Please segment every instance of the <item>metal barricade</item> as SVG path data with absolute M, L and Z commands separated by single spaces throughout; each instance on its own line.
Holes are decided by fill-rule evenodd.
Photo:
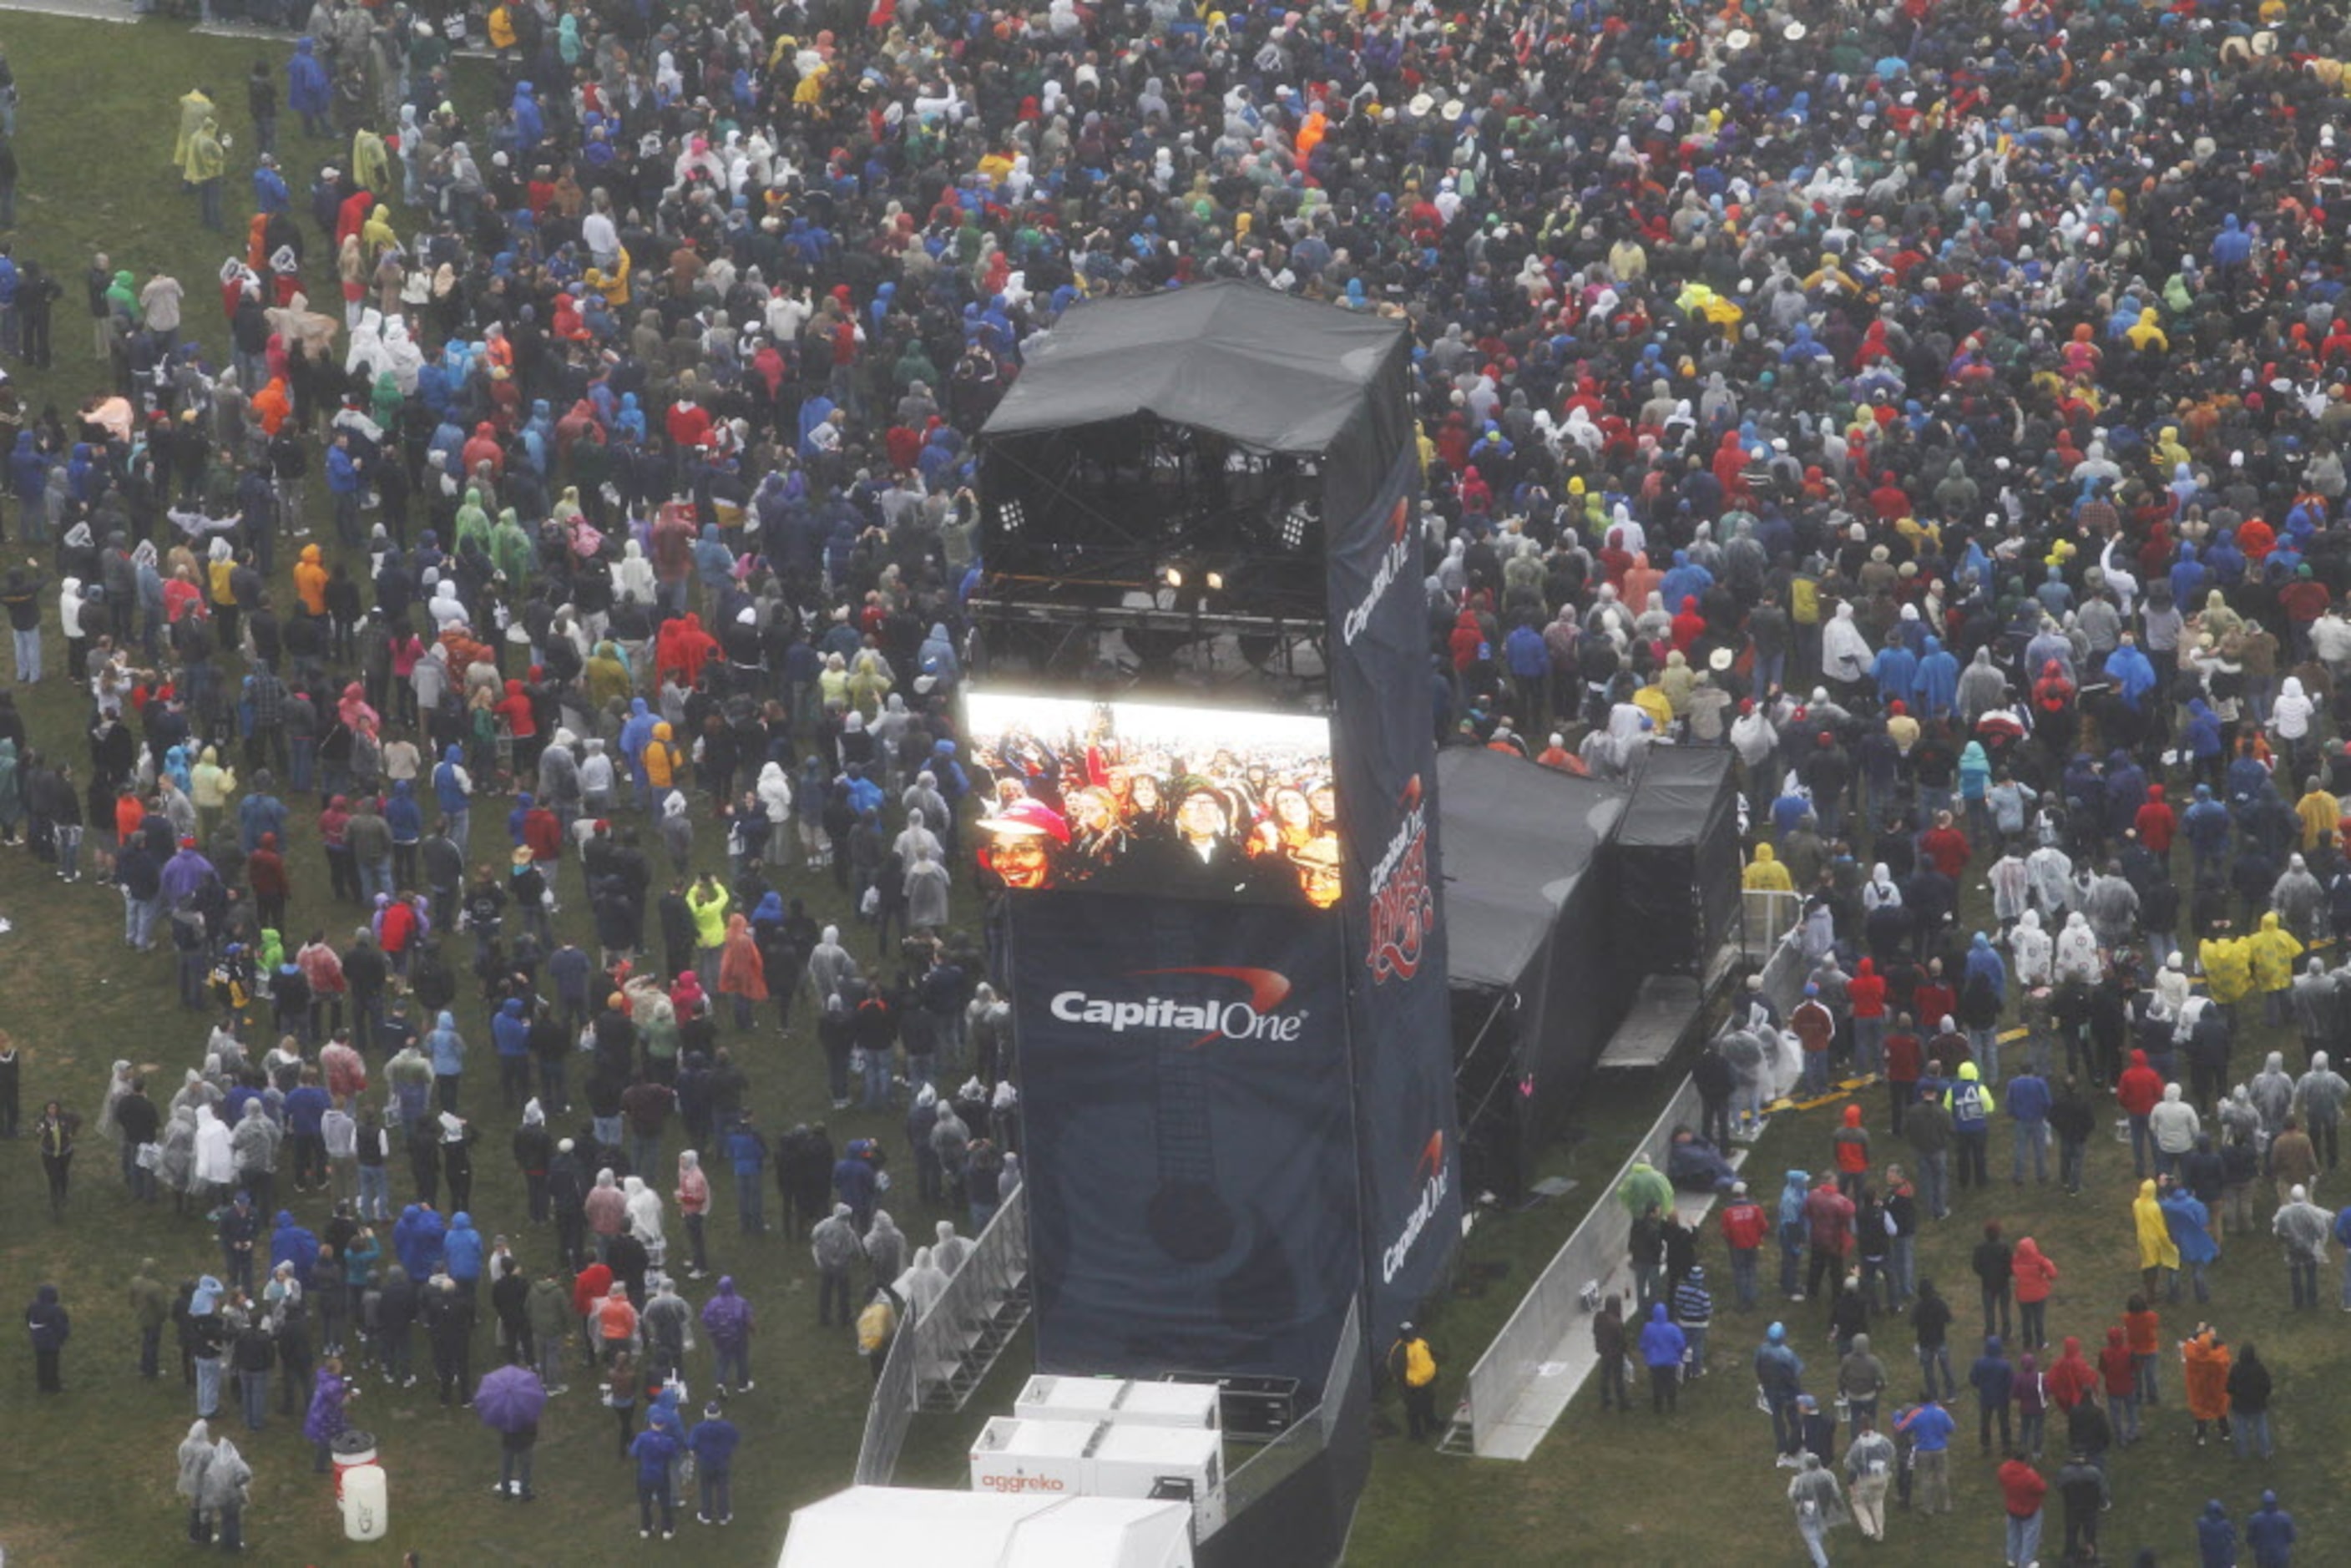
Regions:
M 1567 1337 L 1589 1315 L 1581 1299 L 1586 1284 L 1605 1280 L 1622 1262 L 1629 1248 L 1630 1218 L 1614 1195 L 1635 1158 L 1646 1154 L 1662 1170 L 1672 1128 L 1698 1120 L 1701 1100 L 1687 1077 L 1583 1220 L 1557 1251 L 1468 1375 L 1453 1422 L 1468 1427 L 1472 1451 L 1481 1457 L 1494 1457 L 1494 1434 Z
M 1468 1428 L 1472 1453 L 1491 1458 L 1495 1427 L 1507 1417 L 1560 1346 L 1589 1316 L 1582 1295 L 1587 1283 L 1607 1280 L 1627 1254 L 1631 1219 L 1614 1195 L 1635 1158 L 1646 1155 L 1662 1170 L 1674 1126 L 1698 1121 L 1703 1107 L 1694 1083 L 1687 1078 L 1585 1217 L 1531 1286 L 1526 1296 L 1470 1372 L 1453 1424 Z M 1802 956 L 1797 925 L 1790 921 L 1761 968 L 1763 992 L 1784 1018 L 1800 997 L 1809 968 Z M 1792 894 L 1771 894 L 1798 909 Z
M 917 1406 L 913 1314 L 910 1308 L 886 1352 L 882 1372 L 875 1383 L 854 1473 L 856 1485 L 889 1485 Z
M 1029 1259 L 1024 1188 L 1016 1188 L 975 1241 L 973 1250 L 927 1314 L 906 1305 L 870 1402 L 855 1475 L 857 1485 L 889 1485 L 914 1416 L 931 1400 L 935 1407 L 958 1408 L 981 1380 L 1026 1310 L 1008 1318 L 1008 1303 L 1024 1301 Z M 942 1394 L 948 1402 L 942 1406 L 932 1396 Z
M 1766 959 L 1774 955 L 1801 921 L 1803 908 L 1802 896 L 1794 892 L 1762 889 L 1746 889 L 1741 892 L 1741 932 L 1740 941 L 1742 954 L 1750 962 Z
M 1352 1306 L 1325 1378 L 1319 1404 L 1229 1473 L 1225 1485 L 1225 1518 L 1234 1518 L 1270 1493 L 1332 1445 L 1353 1385 L 1369 1377 L 1360 1322 L 1360 1305 Z
M 933 1308 L 914 1327 L 918 1403 L 926 1408 L 961 1408 L 1025 1313 L 1012 1310 L 1024 1300 L 1029 1260 L 1024 1187 L 1019 1187 L 1000 1206 Z

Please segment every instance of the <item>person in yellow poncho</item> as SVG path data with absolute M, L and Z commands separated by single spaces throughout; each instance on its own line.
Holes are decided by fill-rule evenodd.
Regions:
M 2304 952 L 2304 945 L 2283 925 L 2276 912 L 2263 914 L 2260 928 L 2247 939 L 2252 983 L 2263 998 L 2265 1020 L 2271 1027 L 2279 1027 L 2292 1020 L 2286 1003 L 2293 976 L 2294 960 Z
M 2165 352 L 2168 348 L 2168 339 L 2158 324 L 2156 309 L 2149 308 L 2141 309 L 2137 323 L 2126 330 L 2125 336 L 2133 348 L 2144 351 Z
M 793 101 L 796 106 L 805 108 L 816 106 L 821 101 L 830 68 L 820 64 L 802 77 L 793 89 Z
M 486 22 L 488 39 L 494 48 L 501 51 L 516 47 L 518 41 L 509 5 L 501 4 L 491 9 Z
M 217 232 L 224 227 L 222 188 L 225 167 L 225 150 L 215 120 L 208 117 L 202 122 L 188 143 L 186 158 L 183 169 L 185 181 L 199 193 L 201 221 L 205 228 Z
M 2132 1207 L 2138 1258 L 2147 1299 L 2152 1301 L 2162 1282 L 2164 1270 L 2176 1270 L 2179 1265 L 2179 1253 L 2157 1196 L 2157 1182 L 2152 1179 L 2143 1180 Z
M 1651 718 L 1655 734 L 1661 737 L 1667 733 L 1673 720 L 1673 712 L 1669 696 L 1659 685 L 1644 685 L 1633 694 L 1632 704 Z
M 2208 994 L 2215 1001 L 2229 1006 L 2251 993 L 2252 982 L 2250 954 L 2246 939 L 2212 936 L 2203 939 L 2198 956 L 2206 977 Z
M 351 152 L 351 172 L 360 188 L 381 193 L 391 188 L 391 161 L 384 142 L 379 133 L 362 126 L 353 135 Z
M 193 185 L 195 182 L 185 174 L 191 145 L 208 120 L 214 119 L 217 109 L 205 89 L 193 89 L 178 100 L 179 117 L 174 148 L 172 157 L 172 165 L 181 169 L 187 184 Z
M 1749 932 L 1764 938 L 1786 929 L 1794 918 L 1793 880 L 1787 865 L 1779 860 L 1771 844 L 1758 844 L 1741 876 L 1743 913 Z

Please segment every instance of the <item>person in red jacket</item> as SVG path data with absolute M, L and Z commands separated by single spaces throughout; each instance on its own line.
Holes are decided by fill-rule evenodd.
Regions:
M 1853 1026 L 1855 1071 L 1861 1076 L 1875 1076 L 1883 1070 L 1882 1055 L 1886 1030 L 1886 981 L 1876 969 L 1874 960 L 1865 956 L 1858 961 L 1857 971 L 1847 982 L 1847 998 Z M 1898 1110 L 1895 1126 L 1899 1129 Z
M 1833 1148 L 1839 1188 L 1848 1199 L 1857 1197 L 1862 1185 L 1871 1168 L 1869 1133 L 1862 1126 L 1862 1109 L 1858 1103 L 1848 1103 L 1844 1109 L 1841 1124 L 1833 1136 Z
M 2110 1327 L 2097 1364 L 2109 1410 L 2113 1411 L 2117 1441 L 2126 1447 L 2136 1441 L 2138 1434 L 2138 1404 L 2136 1365 L 2124 1329 L 2118 1325 Z
M 1734 1291 L 1739 1308 L 1742 1312 L 1754 1310 L 1758 1298 L 1758 1266 L 1761 1248 L 1769 1232 L 1771 1224 L 1762 1207 L 1750 1197 L 1745 1181 L 1734 1181 L 1729 1200 L 1719 1216 L 1720 1230 L 1730 1256 Z
M 2015 1298 L 2021 1309 L 2022 1344 L 2036 1351 L 2045 1347 L 2046 1305 L 2051 1290 L 2059 1274 L 2056 1266 L 2041 1251 L 2032 1237 L 2021 1238 L 2012 1252 L 2011 1266 Z
M 1919 840 L 1919 851 L 1941 874 L 1957 883 L 1961 876 L 1971 856 L 1971 847 L 1964 834 L 1957 828 L 1950 811 L 1938 811 L 1934 825 Z
M 2146 802 L 2139 808 L 2134 820 L 2134 826 L 2139 840 L 2146 848 L 2159 857 L 2168 857 L 2178 828 L 2177 814 L 2165 798 L 2163 785 L 2150 783 Z
M 2047 1371 L 2043 1379 L 2050 1396 L 2068 1415 L 2085 1399 L 2093 1396 L 2099 1384 L 2099 1374 L 2084 1356 L 2079 1337 L 2069 1335 L 2063 1341 L 2063 1354 Z
M 1924 1061 L 1923 1047 L 1907 1012 L 1897 1015 L 1893 1030 L 1885 1037 L 1885 1068 L 1891 1104 L 1893 1131 L 1898 1137 L 1903 1132 L 1907 1107 L 1916 1103 Z
M 2006 1561 L 2015 1568 L 2038 1562 L 2043 1519 L 2043 1504 L 2048 1483 L 2021 1452 L 2011 1452 L 1997 1471 L 2007 1517 Z
M 1814 1098 L 1828 1093 L 1830 1053 L 1836 1031 L 1835 1016 L 1821 998 L 1819 985 L 1808 982 L 1804 988 L 1804 1000 L 1792 1013 L 1789 1029 L 1797 1035 L 1803 1055 L 1803 1093 Z
M 2129 1064 L 2117 1079 L 2116 1098 L 2129 1118 L 2136 1176 L 2146 1180 L 2150 1141 L 2148 1115 L 2162 1097 L 2165 1081 L 2148 1063 L 2144 1050 L 2133 1050 Z

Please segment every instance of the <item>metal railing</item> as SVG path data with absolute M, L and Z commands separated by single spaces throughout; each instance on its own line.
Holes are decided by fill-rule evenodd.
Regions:
M 1672 1131 L 1677 1124 L 1698 1122 L 1702 1107 L 1695 1084 L 1686 1076 L 1667 1106 L 1577 1227 L 1531 1286 L 1524 1299 L 1469 1373 L 1454 1422 L 1468 1428 L 1472 1453 L 1490 1458 L 1494 1432 L 1557 1353 L 1558 1346 L 1590 1315 L 1582 1299 L 1585 1285 L 1607 1280 L 1627 1256 L 1631 1218 L 1614 1196 L 1635 1157 L 1646 1155 L 1663 1170 Z M 1784 1017 L 1800 995 L 1807 974 L 1794 922 L 1788 924 L 1761 969 L 1763 992 Z
M 1231 1520 L 1268 1495 L 1332 1446 L 1354 1381 L 1369 1377 L 1357 1305 L 1352 1306 L 1325 1379 L 1319 1404 L 1229 1473 L 1225 1485 L 1225 1517 Z
M 997 1320 L 1007 1301 L 1026 1283 L 1029 1259 L 1024 1188 L 1016 1188 L 975 1241 L 973 1251 L 926 1315 L 906 1303 L 871 1399 L 855 1472 L 856 1485 L 889 1485 L 913 1420 L 932 1388 L 957 1388 L 967 1354 Z M 956 1408 L 969 1390 L 967 1386 L 956 1395 Z
M 918 1405 L 914 1368 L 914 1310 L 909 1306 L 887 1350 L 882 1372 L 876 1380 L 862 1439 L 854 1478 L 857 1485 L 889 1485 Z
M 1662 1170 L 1672 1128 L 1698 1119 L 1701 1105 L 1695 1086 L 1686 1076 L 1675 1095 L 1581 1222 L 1557 1251 L 1468 1375 L 1454 1421 L 1468 1427 L 1473 1453 L 1492 1458 L 1494 1431 L 1556 1354 L 1559 1344 L 1587 1314 L 1581 1297 L 1586 1284 L 1607 1279 L 1627 1256 L 1631 1218 L 1614 1196 L 1635 1157 L 1646 1155 Z
M 1002 1344 L 983 1344 L 991 1333 L 1001 1332 L 1003 1312 L 1025 1288 L 1030 1264 L 1023 1186 L 1002 1203 L 930 1312 L 914 1326 L 917 1403 L 930 1405 L 942 1389 L 949 1391 L 958 1410 L 987 1369 Z M 976 1354 L 983 1364 L 971 1366 Z
M 1743 889 L 1740 894 L 1741 929 L 1740 943 L 1743 955 L 1751 961 L 1776 954 L 1786 937 L 1802 920 L 1803 909 L 1802 897 L 1795 892 L 1763 889 Z

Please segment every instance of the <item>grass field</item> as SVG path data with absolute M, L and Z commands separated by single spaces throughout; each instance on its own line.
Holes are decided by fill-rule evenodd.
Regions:
M 1377 1565 L 1565 1561 L 1644 1565 L 1793 1562 L 1801 1558 L 1745 1364 L 1768 1314 L 1722 1314 L 1714 1333 L 1715 1376 L 1688 1390 L 1677 1417 L 1602 1416 L 1589 1391 L 1530 1464 L 1476 1463 L 1383 1441 L 1350 1561 Z M 174 1278 L 214 1267 L 217 1250 L 199 1225 L 128 1205 L 113 1179 L 110 1149 L 94 1140 L 83 1151 L 69 1223 L 47 1221 L 30 1145 L 0 1149 L 0 1299 L 22 1302 L 42 1279 L 59 1283 L 76 1320 L 63 1398 L 37 1400 L 22 1345 L 0 1355 L 0 1542 L 19 1563 L 93 1564 L 181 1561 L 172 1454 L 193 1410 L 177 1382 L 139 1383 L 121 1285 L 150 1254 Z M 167 267 L 189 287 L 189 328 L 218 352 L 225 344 L 210 283 L 230 237 L 205 235 L 167 162 L 178 95 L 209 84 L 235 141 L 227 204 L 233 229 L 243 218 L 253 141 L 238 83 L 256 54 L 281 62 L 284 48 L 195 37 L 168 23 L 123 27 L 9 14 L 0 30 L 22 89 L 18 256 L 39 257 L 69 288 L 57 313 L 57 368 L 17 375 L 28 404 L 70 407 L 97 384 L 78 280 L 93 249 L 144 276 Z M 2289 1319 L 2276 1249 L 2264 1239 L 2230 1244 L 2210 1315 L 2234 1341 L 2258 1340 L 2278 1377 L 2278 1458 L 2266 1467 L 2190 1448 L 2174 1392 L 2145 1444 L 2117 1458 L 2109 1555 L 2151 1545 L 2169 1563 L 2193 1551 L 2192 1517 L 2208 1495 L 2223 1497 L 2239 1518 L 2274 1483 L 2301 1519 L 2304 1561 L 2335 1561 L 2351 1536 L 2351 1508 L 2329 1473 L 2351 1433 L 2338 1313 Z M 496 1444 L 470 1416 L 371 1383 L 354 1416 L 380 1436 L 392 1489 L 392 1542 L 430 1561 L 640 1562 L 626 1472 L 611 1457 L 610 1420 L 580 1386 L 551 1409 L 538 1458 L 539 1501 L 528 1510 L 490 1498 Z M 92 1113 L 117 1055 L 159 1066 L 165 1090 L 199 1051 L 202 1026 L 173 1005 L 168 957 L 127 955 L 115 897 L 97 885 L 61 886 L 24 854 L 0 854 L 0 1019 L 27 1050 L 27 1105 L 54 1094 Z M 734 1406 L 746 1434 L 731 1531 L 687 1530 L 674 1551 L 713 1563 L 772 1563 L 790 1508 L 846 1484 L 864 1410 L 866 1375 L 845 1334 L 813 1332 L 812 1272 L 802 1245 L 776 1239 L 739 1246 L 724 1193 L 711 1226 L 716 1263 L 735 1274 L 761 1312 L 758 1393 Z M 1964 1257 L 1984 1217 L 2036 1235 L 2064 1272 L 2051 1311 L 2052 1331 L 2098 1340 L 2134 1282 L 2126 1153 L 2101 1139 L 2084 1198 L 1997 1185 L 1923 1239 L 1920 1262 L 1973 1317 Z M 1575 1117 L 1584 1135 L 1544 1165 L 1580 1182 L 1562 1201 L 1480 1223 L 1464 1262 L 1508 1266 L 1501 1278 L 1426 1312 L 1450 1390 L 1654 1113 L 1665 1084 L 1597 1090 Z M 299 1437 L 278 1422 L 244 1447 L 258 1475 L 247 1529 L 256 1557 L 272 1563 L 391 1560 L 389 1548 L 349 1548 Z M 1959 1512 L 1927 1524 L 1898 1516 L 1880 1558 L 1923 1564 L 1995 1562 L 2001 1524 L 1990 1471 L 1968 1451 L 1957 1467 Z M 754 1106 L 771 1131 L 820 1110 L 820 1065 L 808 1033 L 737 1047 L 754 1078 Z M 467 1095 L 485 1124 L 475 1210 L 535 1262 L 548 1241 L 517 1227 L 522 1196 L 479 1068 Z M 1775 1124 L 1750 1166 L 1763 1191 L 1789 1164 L 1826 1164 L 1832 1112 Z M 902 1479 L 956 1485 L 971 1421 L 924 1418 L 910 1441 Z M 78 706 L 54 683 L 24 702 L 37 740 L 78 751 Z M 349 924 L 322 904 L 314 833 L 297 833 L 293 927 Z M 1787 1319 L 1819 1383 L 1828 1369 L 1819 1306 L 1803 1306 Z M 290 183 L 340 150 L 300 145 L 289 119 L 282 131 Z M 1024 1339 L 974 1406 L 1001 1408 L 1018 1385 Z M 901 1131 L 853 1114 L 829 1118 L 835 1138 Z M 792 880 L 827 918 L 842 913 L 830 883 Z M 584 930 L 575 870 L 566 881 L 567 928 Z M 1880 1334 L 1889 1366 L 1907 1367 L 1905 1332 Z M 912 1235 L 932 1221 L 902 1194 L 895 1212 Z M 460 1008 L 470 1039 L 485 1033 L 477 1003 Z M 1859 1549 L 1850 1531 L 1834 1542 L 1840 1559 Z

